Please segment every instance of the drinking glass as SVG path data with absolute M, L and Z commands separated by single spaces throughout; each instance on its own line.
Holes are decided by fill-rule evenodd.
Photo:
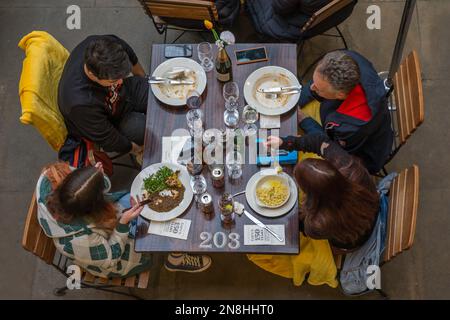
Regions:
M 238 126 L 239 122 L 239 111 L 236 109 L 232 110 L 225 110 L 224 113 L 224 122 L 226 125 L 227 126 L 231 128 L 235 128 Z
M 187 105 L 189 109 L 195 109 L 200 108 L 200 107 L 202 103 L 202 99 L 200 93 L 195 90 L 190 90 L 187 92 L 187 96 L 186 105 Z
M 201 134 L 202 136 L 203 120 L 203 112 L 199 109 L 192 109 L 187 112 L 186 116 L 187 122 L 188 127 L 191 134 L 193 136 L 197 134 Z
M 237 109 L 238 105 L 239 93 L 239 88 L 237 83 L 235 82 L 229 82 L 224 84 L 223 89 L 223 96 L 225 100 L 225 108 L 228 110 L 232 110 L 230 111 Z
M 193 192 L 195 196 L 195 200 L 198 205 L 198 200 L 202 194 L 206 192 L 207 188 L 207 185 L 206 180 L 204 176 L 200 174 L 201 175 L 196 175 L 191 177 L 190 184 Z
M 226 159 L 226 165 L 228 170 L 228 174 L 231 179 L 237 179 L 241 177 L 242 175 L 242 157 L 240 153 L 236 151 L 232 151 L 227 154 Z
M 246 105 L 243 110 L 243 119 L 245 123 L 243 130 L 245 135 L 248 136 L 256 134 L 258 129 L 255 123 L 258 119 L 258 113 L 255 109 L 248 105 Z
M 202 42 L 197 46 L 198 57 L 201 65 L 205 71 L 206 72 L 207 72 L 211 71 L 214 67 L 212 51 L 212 47 L 210 43 L 206 42 Z

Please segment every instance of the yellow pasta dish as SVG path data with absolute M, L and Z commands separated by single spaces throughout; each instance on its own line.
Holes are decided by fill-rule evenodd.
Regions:
M 287 184 L 281 179 L 269 178 L 257 185 L 256 191 L 256 195 L 259 202 L 265 206 L 272 208 L 278 207 L 284 204 L 287 200 L 289 196 L 289 188 Z

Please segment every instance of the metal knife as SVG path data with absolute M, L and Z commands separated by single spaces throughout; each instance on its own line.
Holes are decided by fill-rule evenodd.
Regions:
M 191 80 L 177 80 L 162 78 L 150 78 L 148 81 L 148 83 L 153 84 L 158 84 L 162 83 L 172 85 L 193 85 L 195 82 Z
M 290 93 L 297 93 L 295 92 L 301 90 L 301 86 L 287 86 L 285 87 L 276 87 L 264 89 L 257 89 L 258 92 L 263 93 L 280 93 L 284 92 L 288 90 L 291 90 Z
M 260 221 L 244 209 L 242 204 L 243 213 L 253 222 L 260 227 L 263 228 L 273 235 L 278 241 L 283 242 L 283 239 L 270 228 L 266 225 Z

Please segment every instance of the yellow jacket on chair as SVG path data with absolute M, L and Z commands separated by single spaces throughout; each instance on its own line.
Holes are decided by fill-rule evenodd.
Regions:
M 19 86 L 19 93 L 22 109 L 22 115 L 19 120 L 24 124 L 33 124 L 39 132 L 51 146 L 54 150 L 58 151 L 63 144 L 67 134 L 67 130 L 57 104 L 58 84 L 66 61 L 69 56 L 69 52 L 52 36 L 46 32 L 42 31 L 33 31 L 22 38 L 19 43 L 18 46 L 25 51 L 26 56 L 23 62 L 22 71 Z

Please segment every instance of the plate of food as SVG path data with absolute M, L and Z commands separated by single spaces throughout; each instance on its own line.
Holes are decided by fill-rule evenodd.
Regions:
M 244 87 L 244 96 L 247 103 L 261 114 L 270 115 L 278 115 L 286 113 L 296 106 L 300 97 L 300 89 L 283 91 L 281 94 L 269 94 L 261 92 L 262 91 L 274 88 L 301 88 L 301 85 L 295 75 L 287 69 L 276 66 L 267 66 L 258 69 L 251 73 L 245 82 Z
M 202 94 L 206 87 L 207 78 L 204 69 L 195 61 L 188 58 L 172 58 L 161 63 L 153 72 L 152 77 L 165 78 L 169 78 L 174 80 L 187 81 L 193 82 L 193 84 L 174 84 L 164 83 L 150 84 L 152 91 L 156 98 L 167 105 L 176 106 L 181 106 L 186 104 L 187 95 L 190 90 L 194 90 L 201 94 Z
M 140 200 L 146 202 L 141 214 L 144 218 L 155 221 L 166 221 L 174 219 L 185 212 L 191 204 L 193 197 L 193 193 L 190 184 L 190 177 L 185 167 L 176 164 L 168 163 L 157 163 L 143 169 L 134 180 L 130 192 L 132 197 L 139 196 Z
M 271 208 L 278 208 L 285 204 L 288 200 L 290 196 L 290 188 L 288 179 L 285 175 L 281 174 L 274 174 L 276 175 L 261 176 L 256 183 L 255 192 L 254 196 L 257 204 L 262 207 Z
M 296 183 L 290 176 L 283 172 L 278 174 L 271 175 L 267 175 L 261 170 L 252 176 L 249 180 L 246 187 L 246 199 L 250 207 L 257 213 L 265 217 L 279 217 L 289 212 L 294 206 L 298 200 Z

